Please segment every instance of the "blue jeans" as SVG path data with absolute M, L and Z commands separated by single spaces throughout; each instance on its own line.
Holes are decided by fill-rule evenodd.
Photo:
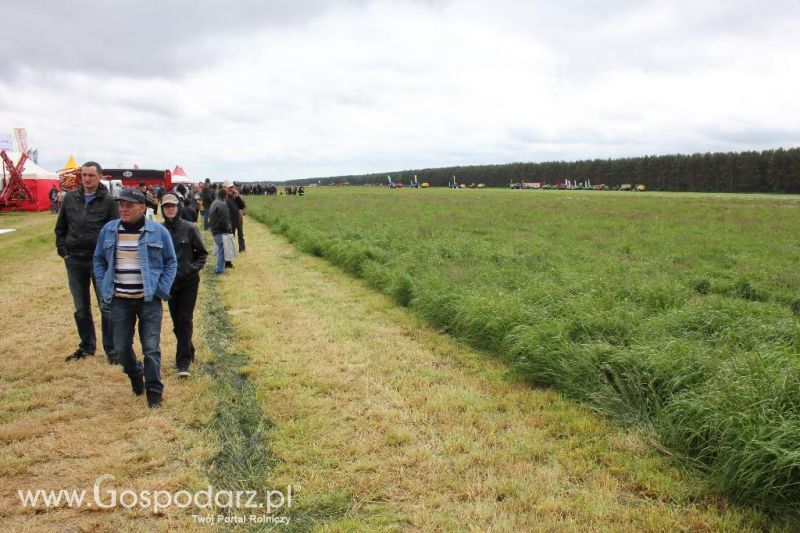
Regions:
M 216 262 L 215 267 L 215 273 L 220 274 L 224 272 L 225 268 L 225 263 L 223 241 L 223 234 L 213 234 L 213 238 L 215 245 Z
M 111 324 L 108 306 L 102 303 L 93 273 L 93 266 L 91 258 L 85 260 L 71 256 L 65 259 L 65 263 L 70 291 L 72 296 L 75 310 L 74 316 L 80 339 L 79 349 L 87 353 L 94 354 L 96 350 L 96 335 L 91 310 L 90 285 L 94 285 L 95 294 L 101 314 L 102 344 L 107 357 L 111 358 L 115 352 L 111 329 Z
M 163 385 L 160 379 L 161 353 L 160 348 L 160 341 L 162 314 L 162 301 L 156 297 L 150 302 L 145 302 L 143 298 L 135 298 L 131 299 L 114 297 L 110 305 L 110 312 L 113 329 L 114 346 L 118 353 L 124 371 L 129 377 L 134 378 L 144 375 L 145 388 L 160 395 L 163 391 Z M 139 325 L 139 337 L 142 347 L 144 363 L 138 361 L 132 349 L 134 330 L 138 318 Z

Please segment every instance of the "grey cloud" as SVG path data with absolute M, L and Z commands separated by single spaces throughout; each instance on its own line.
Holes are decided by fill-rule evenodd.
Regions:
M 12 18 L 0 33 L 0 49 L 13 52 L 0 56 L 0 67 L 6 76 L 14 75 L 22 68 L 88 72 L 100 75 L 114 74 L 135 77 L 175 77 L 216 60 L 215 49 L 210 43 L 222 36 L 234 37 L 253 31 L 299 25 L 325 13 L 334 4 L 320 0 L 236 0 L 229 2 L 206 0 L 179 2 L 163 0 L 141 0 L 137 2 L 77 0 L 69 2 L 47 0 L 35 2 L 21 2 L 14 6 Z
M 800 130 L 792 129 L 748 127 L 734 130 L 707 130 L 706 133 L 708 137 L 714 140 L 743 145 L 755 145 L 759 146 L 768 145 L 793 145 L 800 144 Z

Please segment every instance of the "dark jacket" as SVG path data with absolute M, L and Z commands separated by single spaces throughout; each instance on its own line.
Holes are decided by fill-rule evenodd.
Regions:
M 241 219 L 239 204 L 237 203 L 235 199 L 229 196 L 226 201 L 229 210 L 231 223 L 232 227 L 238 227 Z
M 82 187 L 66 194 L 55 225 L 56 245 L 58 253 L 61 257 L 68 255 L 84 259 L 91 260 L 93 255 L 100 231 L 107 222 L 118 218 L 118 212 L 116 203 L 103 184 L 99 184 L 95 199 L 86 205 Z
M 227 203 L 216 198 L 209 208 L 209 224 L 212 234 L 219 234 L 232 233 L 232 228 L 230 212 Z
M 183 204 L 185 205 L 179 206 L 179 217 L 189 222 L 197 222 L 197 214 L 195 210 L 189 205 Z
M 204 210 L 208 210 L 215 199 L 215 192 L 207 184 L 201 192 L 201 200 Z
M 206 261 L 208 254 L 201 237 L 199 230 L 196 225 L 177 216 L 172 221 L 165 220 L 163 224 L 169 231 L 173 242 L 178 263 L 176 276 L 172 288 L 177 288 L 186 283 L 196 281 Z

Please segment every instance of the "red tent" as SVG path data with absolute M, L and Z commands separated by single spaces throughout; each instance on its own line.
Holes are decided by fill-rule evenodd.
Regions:
M 21 174 L 22 181 L 27 188 L 31 195 L 31 200 L 26 200 L 21 202 L 18 207 L 25 211 L 42 211 L 50 209 L 49 192 L 54 184 L 58 189 L 60 181 L 58 175 L 52 172 L 46 170 L 39 166 L 31 160 L 27 159 L 24 164 Z M 3 168 L 2 177 L 0 180 L 0 191 L 5 191 L 6 187 L 11 181 L 11 175 L 6 164 L 0 162 Z M 5 152 L 15 167 L 19 163 L 22 153 L 18 152 Z
M 191 181 L 187 175 L 182 167 L 177 164 L 175 168 L 172 172 L 172 183 L 186 183 Z

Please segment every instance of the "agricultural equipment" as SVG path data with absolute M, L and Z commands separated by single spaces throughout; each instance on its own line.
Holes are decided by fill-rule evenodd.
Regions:
M 36 202 L 36 197 L 26 185 L 22 178 L 22 172 L 26 161 L 28 157 L 26 153 L 22 152 L 20 159 L 15 165 L 4 150 L 0 152 L 4 167 L 4 175 L 7 168 L 9 179 L 7 184 L 0 194 L 0 210 L 4 209 L 8 209 L 13 211 L 22 209 L 22 203 Z
M 167 170 L 120 169 L 103 169 L 103 178 L 110 181 L 117 180 L 121 181 L 123 187 L 136 187 L 140 182 L 144 182 L 148 186 L 159 187 L 167 191 L 172 188 L 171 172 Z

